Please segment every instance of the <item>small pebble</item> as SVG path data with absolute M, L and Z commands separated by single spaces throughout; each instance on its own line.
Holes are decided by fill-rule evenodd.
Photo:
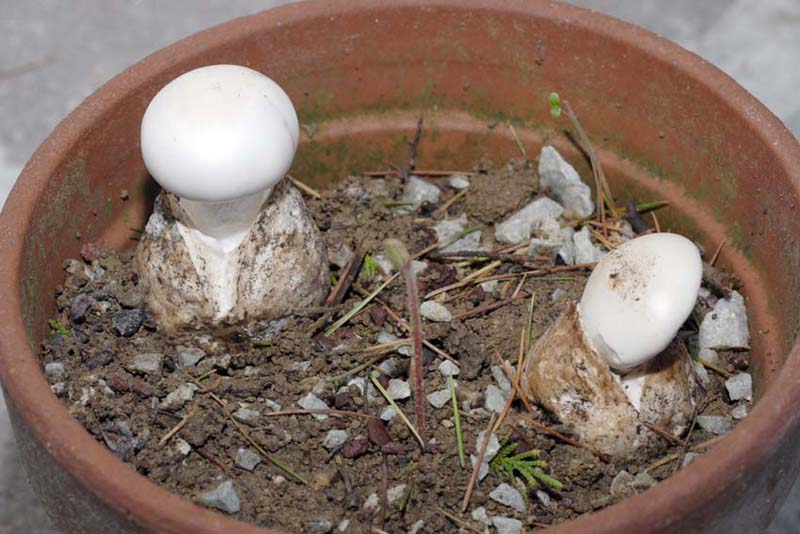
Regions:
M 472 511 L 471 514 L 472 519 L 485 525 L 490 526 L 492 522 L 487 513 L 485 507 L 479 506 Z
M 500 445 L 498 437 L 496 433 L 490 433 L 489 439 L 483 459 L 484 462 L 488 462 L 492 460 L 500 450 Z M 478 435 L 476 442 L 476 452 L 479 452 L 482 448 L 486 431 L 482 430 Z
M 190 444 L 181 438 L 177 438 L 175 446 L 177 451 L 184 456 L 188 455 L 191 452 L 192 448 Z
M 536 496 L 539 501 L 546 507 L 549 507 L 551 503 L 551 499 L 550 495 L 545 492 L 541 490 L 536 490 Z
M 412 273 L 417 276 L 424 272 L 428 267 L 428 263 L 424 261 L 417 260 L 413 260 L 411 266 Z
M 204 493 L 200 497 L 200 502 L 207 507 L 211 507 L 230 514 L 237 513 L 240 509 L 240 503 L 238 495 L 231 481 L 228 480 L 217 486 L 214 490 Z
M 347 432 L 343 430 L 333 429 L 328 432 L 323 442 L 324 447 L 329 450 L 333 450 L 343 446 L 347 439 Z
M 263 399 L 263 404 L 264 402 L 265 407 L 272 411 L 281 411 L 282 409 L 282 405 L 270 399 Z
M 431 405 L 435 408 L 439 409 L 443 407 L 450 401 L 451 395 L 449 389 L 443 389 L 431 393 L 426 395 L 426 398 Z
M 482 481 L 489 473 L 489 466 L 488 462 L 484 460 L 481 464 L 478 475 L 478 481 Z M 473 471 L 477 462 L 477 455 L 470 455 L 471 468 Z
M 575 265 L 575 251 L 574 238 L 575 232 L 572 227 L 567 227 L 562 229 L 562 244 L 557 254 L 561 259 L 565 265 Z
M 388 405 L 388 406 L 384 407 L 380 414 L 380 419 L 387 422 L 392 420 L 397 414 L 396 410 L 392 406 Z
M 458 219 L 444 220 L 438 221 L 433 227 L 434 232 L 436 233 L 438 242 L 443 242 L 464 231 L 467 226 L 467 219 L 464 213 Z M 476 251 L 480 249 L 481 235 L 481 231 L 474 231 L 446 246 L 439 249 L 443 252 Z
M 235 461 L 238 466 L 248 471 L 253 471 L 254 469 L 262 460 L 261 456 L 254 450 L 247 448 L 239 448 L 236 455 Z
M 66 384 L 63 382 L 59 382 L 52 385 L 51 384 L 51 389 L 55 395 L 61 395 L 66 389 Z
M 145 317 L 143 310 L 138 308 L 121 310 L 112 317 L 112 329 L 116 335 L 124 337 L 130 337 L 137 333 L 143 324 Z
M 199 388 L 193 383 L 184 383 L 176 388 L 176 389 L 167 395 L 161 403 L 160 408 L 165 409 L 178 409 L 193 398 L 194 394 Z
M 347 532 L 348 529 L 350 524 L 350 520 L 346 519 L 344 519 L 338 524 L 337 529 L 338 531 L 343 533 Z
M 613 479 L 610 486 L 610 492 L 612 497 L 617 498 L 627 497 L 650 488 L 657 483 L 653 477 L 644 471 L 634 476 L 625 470 L 621 470 Z
M 128 370 L 135 373 L 150 374 L 156 374 L 161 372 L 163 366 L 164 356 L 162 353 L 154 352 L 136 354 L 125 366 Z
M 407 212 L 414 211 L 420 207 L 425 202 L 430 204 L 434 204 L 438 202 L 441 191 L 438 187 L 426 181 L 412 175 L 406 183 L 405 189 L 402 197 L 402 201 L 407 202 L 412 202 L 412 206 L 403 206 L 401 210 Z
M 443 305 L 435 301 L 424 301 L 420 307 L 420 315 L 428 320 L 436 322 L 448 322 L 452 320 L 452 315 L 448 309 Z
M 700 348 L 699 352 L 697 357 L 702 360 L 713 365 L 719 365 L 720 361 L 719 355 L 715 350 L 707 348 Z
M 489 494 L 489 498 L 499 503 L 510 507 L 519 512 L 524 512 L 526 508 L 526 504 L 525 500 L 519 491 L 512 486 L 506 483 L 501 483 Z
M 542 221 L 550 219 L 558 219 L 563 212 L 563 207 L 553 200 L 547 197 L 542 197 L 533 201 L 523 208 L 513 214 L 506 220 L 495 226 L 495 237 L 496 241 L 504 243 L 519 243 L 530 238 L 533 229 L 536 224 Z
M 731 401 L 745 400 L 752 401 L 752 376 L 748 373 L 740 373 L 726 380 L 725 387 Z
M 686 467 L 699 457 L 700 456 L 696 453 L 692 452 L 687 452 L 684 457 L 681 464 L 680 468 L 682 469 Z
M 80 324 L 84 322 L 88 314 L 95 302 L 95 300 L 91 295 L 84 293 L 79 293 L 70 300 L 69 307 L 69 318 L 73 323 Z
M 240 408 L 233 413 L 233 417 L 237 420 L 244 423 L 252 425 L 257 422 L 261 415 L 258 411 L 246 408 Z
M 746 405 L 739 405 L 734 408 L 731 412 L 731 416 L 736 420 L 740 420 L 744 418 L 748 415 L 748 409 Z
M 62 377 L 65 371 L 64 364 L 59 362 L 53 362 L 45 364 L 45 374 L 48 378 L 52 378 L 56 379 Z
M 420 519 L 411 525 L 408 530 L 408 534 L 418 534 L 423 528 L 425 523 L 424 520 Z
M 597 247 L 592 243 L 588 226 L 584 226 L 582 229 L 574 234 L 573 241 L 575 249 L 575 264 L 592 263 L 599 261 L 605 254 L 602 250 Z
M 297 371 L 301 372 L 305 372 L 309 369 L 311 365 L 311 361 L 297 361 L 291 363 L 291 369 Z
M 712 310 L 706 314 L 700 325 L 698 342 L 701 348 L 708 348 L 716 350 L 749 350 L 749 336 L 748 321 L 744 299 L 740 293 L 733 291 L 729 299 L 719 299 Z
M 405 484 L 400 484 L 387 490 L 387 504 L 392 505 L 399 501 L 404 495 L 406 493 L 407 485 Z
M 298 401 L 298 404 L 301 408 L 309 410 L 326 410 L 330 408 L 327 404 L 312 393 L 308 393 Z M 316 414 L 312 415 L 318 420 L 324 420 L 328 418 L 328 415 L 324 414 Z
M 177 347 L 178 365 L 179 368 L 184 368 L 194 366 L 207 355 L 203 350 L 193 347 L 179 346 Z
M 450 376 L 455 376 L 459 375 L 460 371 L 458 366 L 449 360 L 444 359 L 439 366 L 439 371 L 446 380 Z
M 502 367 L 498 365 L 493 365 L 490 369 L 492 375 L 501 391 L 507 394 L 511 392 L 512 388 L 512 385 Z
M 537 223 L 533 230 L 534 236 L 530 242 L 530 254 L 552 257 L 559 251 L 562 246 L 562 229 L 560 223 L 554 219 L 547 219 Z
M 579 217 L 587 217 L 593 213 L 595 208 L 591 198 L 591 188 L 581 180 L 580 174 L 551 146 L 543 146 L 540 152 L 538 169 L 541 187 L 547 189 L 549 195 L 567 209 L 571 210 Z
M 702 416 L 697 416 L 696 421 L 700 427 L 708 432 L 718 435 L 724 434 L 730 431 L 732 426 L 730 421 L 725 417 L 719 416 L 700 415 Z
M 363 509 L 368 510 L 376 509 L 379 505 L 379 499 L 377 493 L 371 493 L 363 504 Z
M 411 396 L 411 390 L 407 381 L 396 379 L 390 379 L 388 387 L 386 389 L 389 397 L 393 400 L 400 400 L 408 398 Z
M 488 294 L 492 294 L 496 293 L 499 282 L 498 280 L 489 280 L 491 281 L 484 282 L 480 284 L 481 289 Z
M 469 180 L 465 176 L 461 175 L 452 175 L 448 180 L 448 185 L 452 188 L 456 190 L 463 190 L 471 185 Z
M 332 522 L 328 520 L 323 519 L 319 519 L 309 522 L 307 525 L 309 534 L 328 534 L 333 530 L 334 526 Z
M 492 518 L 492 523 L 496 530 L 496 534 L 521 534 L 523 525 L 522 521 L 512 518 L 496 516 Z
M 504 394 L 500 389 L 493 385 L 488 385 L 485 392 L 484 408 L 491 412 L 501 413 L 503 410 L 507 401 L 507 394 Z
M 553 303 L 554 302 L 558 301 L 562 299 L 566 296 L 566 291 L 560 288 L 556 288 L 551 294 L 550 299 Z

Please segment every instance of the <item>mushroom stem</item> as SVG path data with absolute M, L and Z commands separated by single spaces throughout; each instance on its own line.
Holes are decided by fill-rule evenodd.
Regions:
M 181 198 L 179 202 L 180 206 L 186 213 L 188 220 L 186 226 L 192 226 L 199 232 L 199 236 L 210 246 L 224 253 L 230 252 L 237 247 L 254 223 L 264 203 L 269 197 L 272 191 L 271 187 L 264 190 L 233 200 L 214 202 L 197 201 Z

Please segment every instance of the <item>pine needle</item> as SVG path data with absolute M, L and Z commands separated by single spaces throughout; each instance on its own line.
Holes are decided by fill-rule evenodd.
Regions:
M 416 429 L 398 405 L 391 397 L 386 390 L 374 376 L 370 374 L 370 379 L 383 396 L 396 412 L 397 414 L 419 442 L 422 447 L 426 446 Z
M 448 378 L 453 410 L 454 423 L 457 442 L 457 446 L 460 465 L 462 469 L 465 468 L 465 456 L 460 416 L 455 388 L 455 383 L 451 374 Z
M 384 289 L 393 281 L 398 277 L 400 273 L 396 273 L 390 277 L 364 299 L 359 302 L 345 315 L 330 326 L 325 332 L 325 336 L 330 336 L 357 314 L 363 309 Z

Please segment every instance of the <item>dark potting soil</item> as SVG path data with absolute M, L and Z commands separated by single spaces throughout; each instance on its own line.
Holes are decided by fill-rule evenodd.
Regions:
M 531 335 L 536 339 L 580 293 L 589 273 L 579 270 L 501 280 L 495 285 L 469 285 L 446 293 L 443 302 L 456 318 L 448 322 L 424 322 L 425 339 L 461 363 L 456 377 L 466 466 L 460 467 L 452 403 L 436 408 L 426 400 L 425 414 L 431 447 L 423 453 L 408 427 L 396 416 L 390 420 L 269 414 L 278 410 L 299 410 L 298 401 L 312 392 L 331 408 L 388 417 L 386 400 L 366 379 L 377 368 L 382 386 L 401 393 L 397 404 L 414 421 L 413 391 L 408 397 L 408 348 L 391 347 L 382 353 L 365 351 L 394 336 L 408 336 L 381 304 L 375 302 L 328 338 L 322 332 L 387 277 L 369 260 L 341 306 L 329 314 L 319 309 L 277 321 L 221 331 L 197 331 L 171 335 L 161 332 L 143 306 L 129 252 L 103 252 L 88 246 L 85 258 L 65 261 L 66 278 L 56 295 L 57 311 L 40 355 L 52 388 L 95 439 L 145 477 L 192 501 L 212 506 L 237 519 L 290 532 L 369 532 L 372 525 L 388 532 L 427 532 L 484 531 L 477 508 L 484 507 L 488 517 L 517 518 L 530 530 L 606 507 L 667 477 L 704 450 L 694 447 L 715 436 L 694 424 L 683 445 L 664 440 L 663 449 L 614 464 L 564 442 L 525 421 L 526 416 L 558 431 L 558 422 L 535 408 L 531 414 L 516 399 L 497 436 L 518 444 L 515 454 L 537 448 L 548 466 L 542 470 L 564 484 L 560 490 L 542 483 L 525 491 L 523 512 L 488 497 L 502 483 L 516 484 L 493 470 L 476 487 L 466 514 L 460 508 L 472 471 L 469 455 L 477 455 L 477 435 L 486 429 L 490 414 L 485 408 L 487 386 L 508 386 L 496 377 L 501 356 L 515 368 L 521 334 L 528 321 L 530 298 L 522 298 L 467 319 L 457 319 L 459 314 L 503 301 L 515 293 L 537 295 Z M 522 160 L 496 165 L 484 160 L 477 165 L 468 192 L 446 210 L 436 210 L 456 194 L 448 177 L 428 178 L 443 191 L 437 205 L 424 204 L 414 211 L 386 204 L 401 199 L 404 184 L 399 177 L 349 177 L 307 203 L 326 240 L 333 263 L 341 263 L 358 243 L 371 255 L 381 254 L 382 241 L 390 236 L 406 242 L 413 253 L 437 242 L 434 222 L 466 214 L 469 224 L 484 223 L 483 244 L 495 249 L 489 225 L 503 219 L 538 195 L 538 180 L 530 164 Z M 489 263 L 429 255 L 418 277 L 421 296 L 455 282 Z M 722 377 L 710 371 L 706 397 L 698 412 L 734 422 Z M 449 386 L 439 369 L 443 358 L 426 348 L 425 394 L 443 391 Z M 404 285 L 395 282 L 378 296 L 389 309 L 407 319 Z M 525 264 L 504 261 L 487 276 L 554 267 L 549 258 Z M 720 366 L 730 371 L 748 367 L 748 353 L 722 353 Z M 681 333 L 691 347 L 698 323 L 695 317 Z M 216 500 L 206 495 L 229 480 L 231 484 Z M 620 237 L 611 231 L 611 245 Z M 506 184 L 498 195 L 496 183 Z

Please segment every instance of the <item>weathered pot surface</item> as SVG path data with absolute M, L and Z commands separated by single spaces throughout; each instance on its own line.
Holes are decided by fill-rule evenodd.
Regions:
M 49 388 L 37 360 L 38 343 L 46 333 L 56 285 L 62 281 L 61 260 L 77 255 L 83 243 L 100 241 L 118 247 L 132 245 L 130 228 L 142 227 L 156 189 L 144 170 L 139 148 L 139 123 L 149 99 L 171 78 L 194 67 L 216 63 L 237 63 L 265 71 L 286 89 L 298 108 L 305 133 L 293 172 L 316 186 L 352 170 L 362 170 L 405 158 L 404 136 L 412 132 L 420 112 L 427 118 L 419 166 L 453 168 L 468 166 L 483 154 L 502 159 L 517 151 L 506 123 L 511 121 L 531 152 L 547 138 L 587 170 L 548 115 L 544 97 L 554 89 L 570 100 L 595 142 L 618 194 L 673 200 L 672 217 L 661 225 L 692 236 L 711 249 L 728 237 L 720 262 L 742 277 L 750 307 L 757 403 L 752 413 L 711 452 L 655 488 L 602 511 L 553 528 L 552 532 L 760 532 L 777 510 L 798 471 L 800 428 L 800 345 L 794 345 L 800 317 L 800 216 L 800 147 L 780 121 L 728 77 L 699 58 L 644 30 L 580 9 L 548 1 L 430 0 L 346 0 L 301 3 L 233 21 L 176 43 L 133 66 L 92 95 L 53 132 L 27 164 L 0 217 L 0 373 L 17 438 L 32 483 L 59 528 L 66 532 L 265 532 L 196 506 L 134 473 L 83 430 Z M 120 199 L 123 188 L 129 191 L 130 200 Z

